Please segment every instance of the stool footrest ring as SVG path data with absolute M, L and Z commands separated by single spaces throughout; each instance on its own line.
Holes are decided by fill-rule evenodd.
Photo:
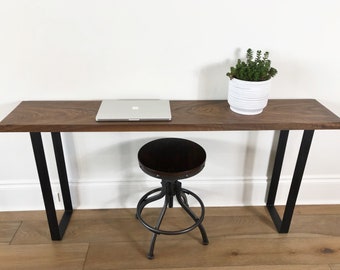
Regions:
M 167 187 L 158 188 L 150 191 L 143 196 L 140 200 L 137 205 L 136 217 L 146 228 L 152 232 L 157 234 L 172 235 L 177 235 L 186 233 L 191 231 L 200 225 L 203 221 L 205 213 L 205 208 L 203 203 L 201 199 L 196 194 L 191 191 L 184 189 L 180 187 L 180 182 L 176 181 L 176 183 L 169 183 L 172 184 L 176 184 L 179 188 L 177 187 L 175 194 L 177 200 L 181 206 L 186 212 L 194 221 L 194 224 L 184 229 L 173 231 L 163 230 L 159 229 L 159 226 L 152 226 L 145 221 L 142 216 L 142 212 L 145 206 L 152 202 L 153 202 L 165 196 L 166 197 L 163 208 L 161 212 L 160 218 L 163 219 L 165 213 L 170 201 L 170 196 L 173 196 L 167 194 Z M 201 214 L 198 218 L 193 211 L 189 207 L 186 198 L 183 198 L 183 194 L 187 194 L 192 196 L 199 202 L 201 209 Z M 152 196 L 150 196 L 158 191 L 159 194 Z

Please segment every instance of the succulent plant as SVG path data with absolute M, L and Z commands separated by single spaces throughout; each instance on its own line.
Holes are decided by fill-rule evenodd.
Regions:
M 230 72 L 226 74 L 230 79 L 234 78 L 247 81 L 264 81 L 269 79 L 273 77 L 277 74 L 277 70 L 271 66 L 271 62 L 269 59 L 269 52 L 265 52 L 262 57 L 262 50 L 256 50 L 256 55 L 254 58 L 253 50 L 249 48 L 246 55 L 246 61 L 242 61 L 241 59 L 238 59 L 237 64 L 233 67 L 230 68 Z

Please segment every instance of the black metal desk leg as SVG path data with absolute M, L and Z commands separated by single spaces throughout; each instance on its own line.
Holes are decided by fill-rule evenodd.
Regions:
M 288 130 L 282 130 L 280 133 L 277 149 L 274 164 L 271 181 L 267 200 L 267 205 L 273 205 L 275 201 L 278 186 L 282 168 L 285 152 L 288 138 L 289 132 Z
M 60 178 L 60 180 L 63 196 L 65 192 L 66 201 L 64 198 L 65 210 L 63 217 L 59 226 L 56 213 L 51 186 L 48 170 L 41 134 L 40 132 L 31 132 L 30 135 L 35 159 L 42 193 L 45 206 L 48 223 L 52 240 L 61 240 L 64 234 L 66 228 L 71 216 L 72 212 L 72 208 L 67 182 L 67 188 L 65 188 L 66 184 L 64 183 L 66 179 L 67 180 L 65 164 L 62 167 L 61 163 L 64 162 L 63 157 L 61 160 L 61 154 L 55 149 L 55 153 L 57 161 L 59 175 L 66 174 Z M 60 134 L 55 136 L 55 141 L 58 141 L 58 137 L 60 138 Z M 59 147 L 62 147 L 60 139 Z M 68 195 L 66 194 L 68 189 Z
M 280 230 L 280 233 L 288 233 L 291 221 L 295 206 L 298 194 L 302 179 L 309 152 L 312 141 L 314 130 L 305 130 L 303 136 L 295 168 L 290 189 L 282 222 Z
M 59 132 L 55 132 L 51 133 L 53 144 L 56 161 L 58 171 L 59 179 L 62 195 L 65 210 L 59 225 L 61 231 L 64 233 L 69 222 L 71 216 L 73 212 L 73 208 L 71 198 L 67 173 L 65 162 L 64 154 L 62 144 L 61 136 Z
M 281 173 L 284 157 L 288 138 L 289 132 L 289 130 L 281 130 L 280 133 L 274 164 L 268 195 L 267 200 L 267 208 L 278 231 L 280 231 L 281 223 L 281 219 L 274 205 Z
M 275 207 L 275 199 L 281 171 L 284 154 L 288 137 L 288 131 L 281 131 L 277 152 L 275 160 L 272 178 L 268 195 L 267 202 L 267 206 L 268 210 L 277 229 L 279 233 L 288 233 L 297 198 L 303 175 L 311 144 L 314 132 L 314 130 L 305 130 L 303 136 L 301 143 L 295 168 L 289 193 L 285 208 L 284 214 L 282 220 L 281 219 Z

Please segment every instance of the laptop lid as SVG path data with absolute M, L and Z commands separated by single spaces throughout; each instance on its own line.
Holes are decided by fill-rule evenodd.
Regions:
M 96 121 L 171 121 L 171 113 L 169 100 L 129 100 L 103 100 L 97 113 L 96 117 Z

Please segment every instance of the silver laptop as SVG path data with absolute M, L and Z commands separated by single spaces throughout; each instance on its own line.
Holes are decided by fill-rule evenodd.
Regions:
M 103 100 L 97 113 L 96 117 L 96 121 L 171 121 L 171 113 L 169 100 L 145 100 L 139 99 L 137 100 L 128 99 L 124 100 Z

